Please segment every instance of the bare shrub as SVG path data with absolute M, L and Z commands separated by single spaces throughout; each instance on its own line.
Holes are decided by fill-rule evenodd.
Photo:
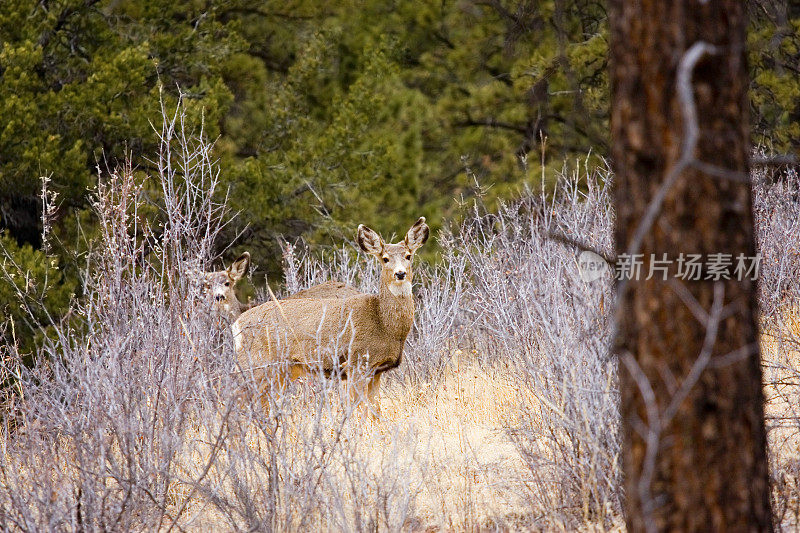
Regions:
M 796 529 L 800 523 L 800 406 L 800 244 L 800 181 L 796 167 L 777 170 L 756 167 L 753 172 L 753 193 L 758 247 L 761 255 L 761 270 L 759 278 L 759 302 L 762 332 L 762 366 L 764 371 L 766 406 L 766 419 L 769 443 L 769 454 L 773 491 L 773 509 L 776 515 L 776 524 L 788 530 Z
M 363 292 L 377 292 L 379 284 L 380 267 L 369 260 L 360 259 L 356 248 L 349 243 L 339 248 L 334 248 L 320 255 L 311 254 L 306 246 L 302 242 L 295 244 L 283 243 L 284 275 L 286 292 L 286 296 L 330 280 L 340 281 L 354 287 Z
M 218 178 L 211 154 L 212 145 L 202 140 L 202 130 L 197 137 L 189 137 L 181 107 L 173 114 L 164 113 L 156 177 L 140 177 L 130 166 L 100 176 L 91 203 L 102 233 L 89 254 L 83 282 L 84 297 L 73 309 L 73 323 L 64 323 L 54 328 L 54 337 L 43 344 L 31 369 L 23 368 L 13 344 L 4 346 L 3 372 L 13 381 L 8 406 L 21 425 L 15 431 L 7 430 L 2 436 L 0 499 L 4 526 L 27 530 L 74 529 L 134 529 L 163 527 L 172 521 L 170 514 L 179 497 L 177 464 L 197 444 L 186 436 L 193 430 L 198 406 L 213 405 L 218 392 L 209 386 L 224 347 L 196 293 L 190 290 L 186 274 L 191 265 L 205 267 L 226 211 L 224 203 L 216 201 Z M 147 220 L 153 206 L 146 203 L 147 194 L 159 196 L 155 206 L 161 213 L 160 220 Z
M 759 278 L 760 312 L 763 320 L 770 322 L 788 306 L 796 306 L 800 304 L 800 245 L 797 241 L 800 231 L 800 180 L 796 168 L 787 168 L 776 175 L 772 175 L 763 168 L 756 168 L 753 172 L 753 202 L 759 252 L 761 256 L 761 270 Z
M 207 268 L 227 213 L 209 142 L 189 133 L 181 107 L 165 117 L 161 131 L 162 148 L 151 177 L 127 167 L 101 175 L 93 199 L 103 232 L 88 258 L 81 301 L 41 348 L 34 366 L 26 367 L 11 341 L 0 346 L 0 377 L 5 383 L 6 426 L 0 437 L 0 525 L 5 529 L 361 530 L 564 529 L 620 526 L 617 362 L 609 360 L 611 276 L 586 283 L 578 275 L 576 242 L 612 257 L 611 177 L 607 170 L 562 173 L 553 192 L 529 191 L 491 213 L 476 203 L 460 223 L 438 235 L 442 261 L 416 268 L 416 316 L 402 366 L 386 375 L 379 423 L 360 416 L 349 398 L 353 383 L 312 373 L 303 381 L 268 390 L 265 403 L 253 401 L 257 384 L 236 365 L 228 325 L 216 319 L 189 273 Z M 800 219 L 797 174 L 789 170 L 777 181 L 766 181 L 755 171 L 754 198 L 762 263 L 761 294 L 775 508 L 786 526 L 798 522 L 800 318 L 798 308 L 800 257 L 794 248 Z M 288 294 L 333 278 L 370 293 L 378 290 L 378 269 L 373 261 L 362 261 L 351 244 L 316 257 L 299 244 L 284 245 Z
M 454 245 L 466 252 L 471 281 L 466 312 L 474 316 L 473 341 L 481 364 L 498 369 L 511 367 L 520 391 L 520 407 L 530 415 L 508 430 L 527 466 L 526 487 L 539 510 L 538 526 L 574 527 L 585 520 L 608 522 L 619 509 L 616 365 L 608 361 L 609 318 L 603 302 L 610 302 L 610 275 L 590 283 L 581 280 L 577 267 L 577 256 L 580 251 L 553 238 L 554 233 L 583 243 L 610 256 L 612 217 L 609 196 L 609 175 L 607 171 L 586 175 L 576 173 L 561 176 L 552 195 L 530 191 L 495 213 L 477 214 L 462 227 Z
M 416 441 L 406 444 L 407 432 L 363 438 L 363 427 L 352 422 L 352 406 L 340 398 L 341 383 L 326 380 L 272 392 L 268 406 L 251 401 L 254 384 L 236 366 L 226 322 L 218 319 L 191 274 L 206 269 L 226 214 L 225 199 L 218 189 L 218 172 L 211 155 L 213 147 L 201 134 L 190 135 L 182 106 L 164 117 L 156 174 L 148 177 L 128 167 L 101 176 L 92 203 L 102 231 L 90 254 L 83 282 L 84 297 L 73 309 L 74 321 L 55 327 L 54 338 L 42 346 L 32 368 L 26 368 L 12 343 L 3 345 L 0 372 L 7 383 L 5 408 L 20 421 L 16 428 L 8 425 L 0 438 L 0 520 L 5 528 L 29 530 L 71 529 L 112 530 L 170 529 L 180 527 L 276 530 L 318 527 L 341 529 L 400 529 L 410 515 L 418 486 L 410 479 L 422 479 L 418 464 L 396 457 L 400 449 L 412 457 L 419 452 Z
M 202 216 L 185 225 L 166 214 L 164 239 L 157 238 L 150 223 L 141 220 L 143 184 L 134 179 L 132 169 L 126 168 L 101 178 L 93 198 L 93 207 L 102 224 L 101 244 L 91 253 L 84 283 L 85 299 L 73 310 L 82 327 L 57 326 L 54 339 L 45 342 L 32 369 L 20 367 L 13 346 L 6 346 L 4 370 L 15 382 L 11 406 L 23 426 L 16 431 L 3 434 L 2 470 L 5 474 L 1 485 L 5 524 L 28 530 L 63 528 L 124 528 L 155 527 L 163 521 L 170 501 L 173 463 L 186 444 L 180 437 L 189 423 L 182 405 L 194 399 L 198 372 L 176 372 L 185 368 L 184 359 L 217 349 L 212 346 L 190 346 L 181 324 L 190 304 L 182 298 L 168 298 L 186 291 L 179 283 L 178 271 L 186 255 L 173 247 L 169 235 L 177 231 L 193 240 L 193 249 L 200 248 L 214 235 L 196 225 Z M 155 264 L 148 255 L 155 246 L 165 251 Z M 210 217 L 218 218 L 218 206 L 207 202 Z M 162 139 L 165 151 L 172 139 L 166 134 Z

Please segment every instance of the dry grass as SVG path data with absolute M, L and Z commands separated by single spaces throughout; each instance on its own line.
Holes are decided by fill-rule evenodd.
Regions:
M 416 428 L 418 437 L 426 441 L 417 443 L 429 447 L 427 479 L 419 496 L 417 518 L 420 524 L 447 529 L 512 522 L 533 512 L 516 487 L 524 477 L 525 465 L 509 436 L 508 429 L 516 426 L 525 414 L 522 409 L 522 395 L 531 396 L 530 391 L 521 390 L 507 369 L 484 369 L 464 362 L 459 353 L 436 385 L 419 390 L 410 385 L 397 383 L 388 391 L 382 403 L 383 418 L 381 431 L 388 436 L 393 428 Z
M 540 410 L 550 411 L 533 390 L 525 386 L 511 367 L 479 365 L 473 354 L 457 350 L 439 380 L 418 388 L 408 380 L 390 379 L 382 389 L 380 422 L 360 415 L 353 418 L 337 438 L 358 440 L 353 450 L 377 478 L 389 461 L 407 487 L 414 512 L 398 525 L 409 531 L 446 531 L 511 529 L 531 527 L 560 528 L 544 519 L 553 509 L 537 508 L 536 501 L 552 501 L 555 497 L 533 500 L 524 485 L 532 483 L 529 467 L 509 431 L 525 422 L 547 433 L 546 420 Z M 800 312 L 787 312 L 784 329 L 763 337 L 766 403 L 772 465 L 776 478 L 776 510 L 786 531 L 798 526 L 798 467 L 800 460 L 800 387 L 797 380 L 800 375 Z M 334 420 L 347 409 L 340 402 L 347 394 L 329 396 L 330 420 L 311 420 L 314 384 L 295 390 L 298 409 L 290 418 L 296 438 L 314 424 L 329 424 L 331 442 L 340 428 Z M 194 495 L 180 524 L 187 530 L 230 529 L 232 523 L 204 498 Z M 586 531 L 624 530 L 624 523 L 619 515 L 609 523 L 587 520 L 570 529 Z M 208 447 L 185 459 L 186 477 L 194 479 L 209 459 Z M 176 503 L 189 496 L 190 486 L 176 486 Z M 252 433 L 247 446 L 261 454 L 258 434 Z M 343 465 L 335 469 L 338 483 L 347 484 Z
M 552 230 L 610 254 L 613 221 L 608 172 L 559 177 L 559 189 L 551 196 L 529 192 L 492 214 L 476 204 L 461 226 L 441 233 L 442 265 L 420 268 L 415 324 L 400 366 L 383 377 L 380 422 L 363 415 L 337 381 L 311 379 L 272 393 L 268 405 L 245 400 L 253 386 L 235 366 L 230 334 L 208 315 L 185 273 L 205 269 L 227 209 L 215 201 L 216 174 L 210 144 L 175 136 L 183 116 L 179 111 L 163 125 L 160 176 L 165 203 L 158 231 L 130 226 L 143 206 L 130 171 L 112 175 L 96 193 L 95 207 L 105 230 L 87 269 L 84 296 L 74 313 L 83 327 L 61 324 L 43 347 L 36 365 L 26 369 L 14 345 L 0 345 L 0 379 L 16 386 L 6 389 L 6 420 L 20 419 L 21 426 L 0 431 L 0 530 L 473 531 L 494 530 L 622 530 L 617 365 L 608 355 L 612 331 L 608 302 L 613 299 L 610 279 L 585 284 L 577 274 L 574 250 L 548 237 Z M 758 183 L 755 205 L 764 267 L 760 305 L 766 323 L 763 347 L 774 507 L 778 522 L 791 530 L 800 525 L 800 312 L 782 310 L 786 300 L 800 294 L 800 261 L 784 245 L 796 237 L 800 216 L 792 196 L 800 185 L 793 173 L 781 184 Z M 324 261 L 307 256 L 295 262 L 287 249 L 287 289 L 293 291 L 332 277 L 374 293 L 377 269 L 363 267 L 346 246 Z M 178 173 L 163 155 L 171 152 L 183 159 Z
M 776 520 L 787 531 L 800 529 L 800 308 L 790 308 L 780 314 L 781 318 L 762 339 L 762 358 L 765 386 L 765 411 L 768 434 L 773 485 L 773 503 Z
M 472 355 L 457 351 L 437 384 L 419 388 L 407 380 L 394 379 L 384 384 L 381 401 L 382 419 L 375 421 L 358 411 L 342 425 L 342 420 L 351 408 L 343 399 L 350 396 L 342 390 L 329 387 L 321 392 L 317 383 L 301 384 L 291 392 L 295 409 L 282 414 L 286 437 L 298 446 L 285 449 L 282 461 L 300 463 L 308 459 L 310 436 L 318 426 L 326 428 L 324 439 L 314 443 L 315 449 L 343 447 L 348 453 L 335 456 L 328 468 L 328 483 L 346 488 L 355 462 L 361 478 L 380 480 L 373 485 L 378 491 L 394 480 L 402 483 L 408 498 L 407 507 L 412 511 L 399 523 L 384 523 L 377 517 L 374 522 L 380 529 L 420 531 L 449 531 L 510 529 L 557 526 L 546 521 L 553 509 L 537 508 L 526 485 L 531 483 L 529 468 L 513 440 L 510 430 L 532 420 L 545 431 L 543 418 L 537 415 L 538 399 L 533 391 L 524 387 L 511 369 L 498 367 L 484 368 L 472 360 Z M 179 523 L 184 530 L 196 530 L 246 528 L 246 524 L 219 513 L 218 506 L 203 495 L 193 494 Z M 212 435 L 198 427 L 192 452 L 178 460 L 181 472 L 186 479 L 196 479 L 209 461 Z M 346 515 L 366 502 L 354 500 L 365 497 L 372 500 L 366 507 L 380 506 L 380 495 L 373 491 L 344 490 Z M 229 466 L 227 457 L 220 456 L 208 477 L 217 479 L 221 491 L 232 495 L 235 491 L 225 473 Z M 270 451 L 266 435 L 250 427 L 243 442 L 253 453 L 262 456 Z M 191 486 L 178 484 L 174 488 L 176 509 L 190 496 Z M 590 530 L 608 529 L 609 524 L 586 522 L 579 529 Z M 325 395 L 326 408 L 319 408 L 317 395 Z M 304 517 L 297 515 L 290 520 L 292 526 L 298 526 Z M 228 443 L 228 449 L 236 449 L 236 443 Z

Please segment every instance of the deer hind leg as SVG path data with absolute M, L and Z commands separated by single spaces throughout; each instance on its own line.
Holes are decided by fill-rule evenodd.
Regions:
M 305 365 L 298 364 L 290 365 L 288 372 L 288 378 L 293 381 L 299 378 L 304 376 L 308 373 Z
M 307 374 L 307 370 L 304 365 L 296 364 L 291 364 L 281 369 L 275 369 L 270 372 L 266 372 L 261 381 L 260 390 L 261 401 L 264 412 L 269 412 L 270 403 L 270 399 L 274 397 L 276 393 L 280 394 L 284 393 L 290 381 L 293 381 Z
M 380 380 L 381 374 L 377 373 L 370 378 L 368 378 L 366 386 L 366 406 L 373 418 L 380 418 L 380 397 L 379 399 Z

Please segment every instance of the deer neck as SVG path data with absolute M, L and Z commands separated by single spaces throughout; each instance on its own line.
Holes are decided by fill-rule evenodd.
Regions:
M 235 300 L 229 304 L 225 304 L 223 307 L 224 313 L 228 319 L 231 323 L 235 322 L 242 313 L 244 309 L 241 303 L 237 299 L 233 299 Z
M 379 295 L 379 309 L 381 321 L 386 330 L 398 339 L 405 339 L 409 332 L 413 324 L 414 313 L 415 309 L 410 282 L 401 286 L 391 285 L 387 283 L 381 283 Z

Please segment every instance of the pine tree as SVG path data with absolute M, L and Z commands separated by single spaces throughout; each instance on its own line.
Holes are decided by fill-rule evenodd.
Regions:
M 736 0 L 707 3 L 616 1 L 610 2 L 612 103 L 611 126 L 617 222 L 616 243 L 618 252 L 627 254 L 628 262 L 641 253 L 641 276 L 629 276 L 619 283 L 618 335 L 616 349 L 620 359 L 623 466 L 628 528 L 632 531 L 768 531 L 772 529 L 757 321 L 756 285 L 751 275 L 735 274 L 736 258 L 756 257 L 749 180 L 748 76 L 745 51 L 746 8 Z M 702 270 L 696 275 L 679 272 L 681 255 L 699 254 Z M 666 257 L 670 274 L 649 276 L 650 267 Z M 728 275 L 719 275 L 710 267 L 715 253 L 723 266 L 729 262 Z

